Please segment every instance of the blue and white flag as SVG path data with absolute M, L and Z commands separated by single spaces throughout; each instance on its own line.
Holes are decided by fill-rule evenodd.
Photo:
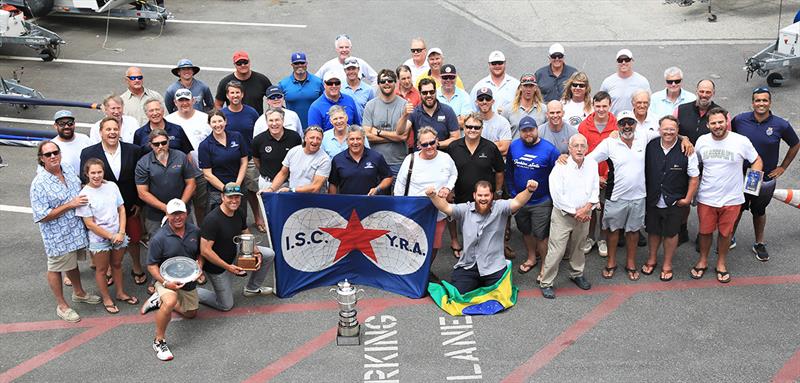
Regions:
M 276 293 L 281 298 L 290 297 L 299 291 L 321 286 L 335 285 L 346 278 L 353 284 L 367 285 L 413 298 L 423 297 L 426 292 L 432 246 L 435 231 L 437 210 L 427 197 L 404 197 L 314 194 L 300 193 L 262 193 L 275 255 Z

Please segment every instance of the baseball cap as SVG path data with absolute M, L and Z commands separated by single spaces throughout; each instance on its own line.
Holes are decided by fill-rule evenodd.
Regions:
M 58 110 L 54 115 L 53 120 L 56 121 L 63 118 L 70 118 L 74 120 L 75 120 L 75 118 L 72 112 L 68 110 Z
M 326 82 L 332 79 L 338 79 L 340 80 L 345 77 L 342 74 L 335 70 L 329 70 L 324 74 L 323 81 Z
M 268 98 L 274 95 L 283 95 L 283 93 L 280 87 L 276 85 L 271 85 L 266 91 L 266 92 L 265 96 Z
M 504 61 L 502 62 L 506 61 L 506 59 L 504 55 L 501 51 L 494 51 L 490 53 L 489 58 L 489 62 Z
M 454 65 L 450 64 L 447 64 L 443 65 L 441 70 L 441 74 L 450 74 L 454 75 L 457 73 L 456 68 Z
M 192 92 L 188 89 L 183 88 L 176 91 L 174 99 L 176 100 L 187 99 L 191 100 L 193 97 Z
M 175 76 L 179 76 L 179 70 L 185 68 L 190 68 L 192 69 L 194 74 L 197 74 L 200 70 L 200 68 L 194 65 L 193 64 L 189 59 L 180 59 L 175 68 L 174 67 L 171 71 Z
M 178 212 L 187 212 L 186 206 L 184 202 L 180 199 L 174 198 L 169 201 L 166 206 L 166 213 L 168 214 L 172 214 Z
M 477 91 L 476 98 L 481 96 L 488 95 L 489 97 L 493 97 L 492 91 L 490 88 L 486 87 L 482 87 Z
M 223 191 L 224 195 L 227 196 L 233 196 L 235 195 L 242 196 L 241 187 L 237 184 L 233 182 L 228 182 L 230 183 L 225 184 Z
M 563 55 L 565 52 L 564 47 L 559 43 L 555 43 L 550 46 L 548 53 L 550 55 L 552 55 L 556 53 L 559 53 Z
M 292 64 L 301 63 L 305 63 L 307 62 L 306 55 L 304 52 L 293 52 L 291 56 L 291 62 Z
M 627 110 L 620 112 L 617 117 L 617 121 L 621 121 L 624 119 L 632 119 L 635 123 L 636 119 L 635 116 L 633 112 L 628 110 Z
M 521 76 L 520 81 L 521 86 L 522 85 L 531 84 L 537 85 L 536 79 L 534 74 L 530 73 L 525 73 Z
M 429 57 L 430 55 L 435 54 L 443 55 L 443 54 L 441 49 L 437 47 L 433 48 L 431 48 L 428 52 L 427 56 Z
M 355 68 L 361 67 L 360 66 L 358 60 L 354 57 L 349 57 L 344 60 L 344 69 L 356 67 Z
M 521 131 L 527 129 L 537 128 L 538 127 L 536 122 L 535 119 L 529 116 L 524 116 L 520 121 L 518 125 L 518 129 Z
M 617 59 L 623 56 L 633 59 L 633 57 L 632 52 L 628 49 L 622 49 L 617 52 L 616 57 Z
M 248 53 L 245 51 L 236 51 L 233 56 L 233 62 L 236 63 L 237 61 L 244 60 L 250 60 L 249 57 Z

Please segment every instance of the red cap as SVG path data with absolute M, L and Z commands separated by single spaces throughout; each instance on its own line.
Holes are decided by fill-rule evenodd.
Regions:
M 234 63 L 240 60 L 244 59 L 249 61 L 249 56 L 247 52 L 243 51 L 236 51 L 233 56 L 233 61 Z

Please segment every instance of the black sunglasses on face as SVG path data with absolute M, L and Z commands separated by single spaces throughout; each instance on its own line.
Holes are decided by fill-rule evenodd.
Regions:
M 159 147 L 168 145 L 168 140 L 163 141 L 155 142 L 151 141 L 151 145 L 154 147 Z
M 60 150 L 55 150 L 55 151 L 43 153 L 41 155 L 44 157 L 49 158 L 54 156 L 58 156 L 60 154 Z
M 324 83 L 329 86 L 340 86 L 341 84 L 341 82 L 339 81 L 328 81 Z
M 623 57 L 617 59 L 617 63 L 628 63 L 632 61 L 632 59 L 631 58 Z
M 425 48 L 412 48 L 409 50 L 413 53 L 419 53 L 425 50 L 423 49 Z
M 425 148 L 427 148 L 435 145 L 437 141 L 434 139 L 435 140 L 424 143 L 419 143 L 420 147 Z
M 669 84 L 673 85 L 674 84 L 680 84 L 682 80 L 683 79 L 676 79 L 674 80 L 666 80 L 666 83 Z
M 468 130 L 478 130 L 482 129 L 482 125 L 473 125 L 465 124 L 465 129 Z

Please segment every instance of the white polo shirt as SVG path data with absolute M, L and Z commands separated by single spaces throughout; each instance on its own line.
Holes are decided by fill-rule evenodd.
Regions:
M 611 159 L 614 169 L 614 175 L 612 195 L 606 198 L 612 201 L 622 200 L 637 200 L 646 197 L 646 187 L 644 174 L 646 146 L 650 139 L 658 137 L 658 132 L 645 135 L 635 134 L 630 148 L 619 138 L 605 138 L 587 157 L 599 162 Z

